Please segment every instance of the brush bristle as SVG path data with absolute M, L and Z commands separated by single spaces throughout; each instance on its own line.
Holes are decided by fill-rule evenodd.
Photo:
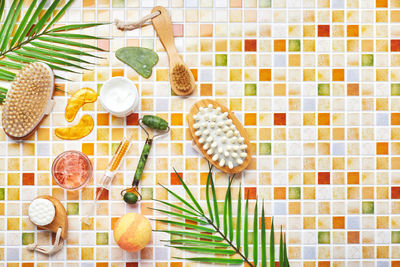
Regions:
M 171 78 L 172 78 L 172 82 L 177 90 L 185 92 L 189 90 L 191 87 L 191 74 L 189 70 L 185 65 L 180 64 L 173 67 Z
M 12 137 L 19 138 L 23 137 L 30 133 L 40 122 L 53 89 L 53 74 L 49 68 L 43 63 L 35 62 L 24 67 L 18 74 L 12 83 L 7 95 L 3 111 L 2 122 L 5 132 Z

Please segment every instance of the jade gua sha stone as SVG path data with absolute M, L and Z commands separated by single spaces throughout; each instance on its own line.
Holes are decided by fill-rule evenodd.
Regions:
M 149 78 L 151 76 L 153 67 L 158 61 L 158 56 L 153 50 L 145 48 L 137 47 L 125 47 L 117 50 L 116 53 L 116 57 L 121 61 L 133 68 L 136 72 L 145 78 Z

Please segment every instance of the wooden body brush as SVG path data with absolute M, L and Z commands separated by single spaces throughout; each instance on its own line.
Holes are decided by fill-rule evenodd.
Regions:
M 157 6 L 152 9 L 152 13 L 156 12 L 160 12 L 160 14 L 152 19 L 152 24 L 158 35 L 160 40 L 164 47 L 168 55 L 170 68 L 169 75 L 171 87 L 172 89 L 177 95 L 184 96 L 192 94 L 196 86 L 195 81 L 193 75 L 186 64 L 184 62 L 178 52 L 175 45 L 172 27 L 172 23 L 168 12 L 165 8 L 160 6 Z
M 54 75 L 50 67 L 44 63 L 36 62 L 28 65 L 22 69 L 20 71 L 12 83 L 10 88 L 7 93 L 6 99 L 3 110 L 2 119 L 2 124 L 5 132 L 10 138 L 17 139 L 26 139 L 36 130 L 42 121 L 50 112 L 55 104 L 52 98 L 54 91 Z

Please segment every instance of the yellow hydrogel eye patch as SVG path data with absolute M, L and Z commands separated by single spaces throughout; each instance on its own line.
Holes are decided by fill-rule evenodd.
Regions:
M 70 140 L 74 140 L 82 138 L 88 135 L 92 131 L 94 127 L 94 123 L 93 118 L 89 115 L 83 115 L 79 122 L 76 125 L 69 127 L 56 128 L 55 131 L 56 136 L 62 139 Z
M 65 109 L 65 117 L 68 122 L 72 122 L 74 119 L 79 110 L 84 104 L 89 103 L 95 102 L 97 99 L 97 94 L 93 89 L 89 88 L 82 88 L 73 94 L 71 98 L 68 101 L 67 105 Z

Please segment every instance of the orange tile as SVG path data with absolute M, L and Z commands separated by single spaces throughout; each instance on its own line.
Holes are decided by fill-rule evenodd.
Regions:
M 212 37 L 213 35 L 213 24 L 201 24 L 200 27 L 200 36 L 203 37 Z
M 271 81 L 271 69 L 259 69 L 259 81 Z
M 286 199 L 286 188 L 284 187 L 275 187 L 274 190 L 274 198 L 275 200 L 280 199 Z
M 386 142 L 379 142 L 377 143 L 376 144 L 376 153 L 379 155 L 388 155 L 388 143 Z
M 400 113 L 391 113 L 391 125 L 400 125 Z
M 83 153 L 87 155 L 94 155 L 94 143 L 82 143 L 82 153 Z
M 257 125 L 257 114 L 255 113 L 245 113 L 245 125 L 250 125 L 254 126 Z
M 124 69 L 112 69 L 112 77 L 123 76 L 124 76 Z
M 359 172 L 348 172 L 347 175 L 347 184 L 359 184 Z
M 357 25 L 347 25 L 347 37 L 358 37 L 359 35 L 359 26 Z
M 33 173 L 23 173 L 22 176 L 23 181 L 23 185 L 35 185 L 35 174 Z
M 274 125 L 286 125 L 286 113 L 274 113 Z
M 286 51 L 286 40 L 274 40 L 274 51 L 277 52 L 281 52 Z
M 334 216 L 332 219 L 332 223 L 333 229 L 344 229 L 345 227 L 345 217 L 343 216 Z
M 97 116 L 97 125 L 100 126 L 108 126 L 109 124 L 109 113 L 98 113 Z
M 318 113 L 318 125 L 330 125 L 330 113 Z
M 376 0 L 376 7 L 379 8 L 387 8 L 388 6 L 388 0 Z
M 198 81 L 198 69 L 190 69 L 190 70 L 192 73 L 194 77 L 194 80 L 197 81 Z
M 332 80 L 335 81 L 344 81 L 344 77 L 345 77 L 344 73 L 344 69 L 332 69 Z
M 347 243 L 350 244 L 359 244 L 360 242 L 359 231 L 349 231 L 347 234 Z
M 248 187 L 244 188 L 244 190 L 245 193 L 244 197 L 246 200 L 248 196 L 249 199 L 256 199 L 257 197 L 257 188 L 255 187 Z
M 201 84 L 200 87 L 200 95 L 203 96 L 212 96 L 213 94 L 213 89 L 212 84 Z
M 171 125 L 178 126 L 176 125 L 180 126 L 178 125 L 183 125 L 183 114 L 181 113 L 172 113 L 171 116 Z
M 359 96 L 359 84 L 348 84 L 347 87 L 347 95 L 350 96 Z
M 181 184 L 180 179 L 179 181 L 178 175 L 180 176 L 183 180 L 183 173 L 179 173 L 179 171 L 177 176 L 177 174 L 174 172 L 172 172 L 171 175 L 170 179 L 171 178 L 170 184 L 173 185 L 179 185 Z

